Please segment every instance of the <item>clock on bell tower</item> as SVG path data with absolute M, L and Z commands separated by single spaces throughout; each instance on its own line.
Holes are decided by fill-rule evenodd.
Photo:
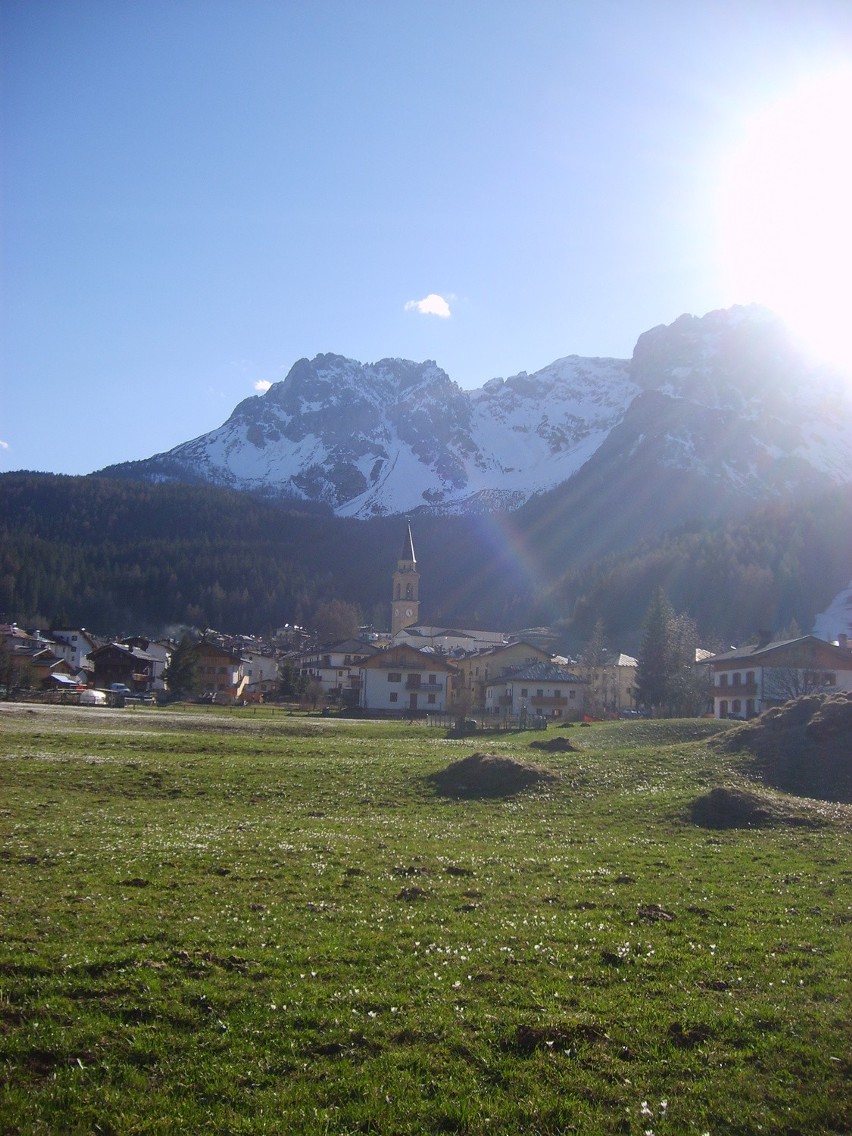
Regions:
M 394 637 L 401 629 L 417 624 L 419 615 L 419 574 L 417 570 L 410 521 L 407 524 L 407 530 L 397 567 L 393 575 L 393 589 L 391 605 L 391 633 Z

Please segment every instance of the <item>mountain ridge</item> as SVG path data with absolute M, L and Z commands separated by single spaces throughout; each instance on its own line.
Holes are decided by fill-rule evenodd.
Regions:
M 589 463 L 609 458 L 647 471 L 654 465 L 687 471 L 702 478 L 712 499 L 727 496 L 731 504 L 781 494 L 813 481 L 852 482 L 852 391 L 830 372 L 806 362 L 792 344 L 780 320 L 758 307 L 724 309 L 701 317 L 685 315 L 641 334 L 631 360 L 566 356 L 535 372 L 492 379 L 473 391 L 464 390 L 435 362 L 387 358 L 367 365 L 330 352 L 296 361 L 285 379 L 239 403 L 222 426 L 150 459 L 105 468 L 99 475 L 219 485 L 360 519 L 408 512 L 463 513 L 514 509 L 573 480 Z

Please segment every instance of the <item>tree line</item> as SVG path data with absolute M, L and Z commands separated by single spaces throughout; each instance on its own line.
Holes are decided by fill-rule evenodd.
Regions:
M 387 625 L 390 582 L 405 524 L 398 516 L 357 521 L 297 512 L 291 507 L 218 488 L 35 474 L 0 474 L 0 618 L 42 628 L 59 623 L 82 625 L 103 634 L 159 634 L 184 626 L 263 634 L 285 622 L 306 624 L 322 605 L 337 599 L 357 609 L 363 622 Z M 600 556 L 585 554 L 566 516 L 549 536 L 545 552 L 524 512 L 495 518 L 415 516 L 415 546 L 421 575 L 421 614 L 429 623 L 514 630 L 544 624 L 557 626 L 562 651 L 574 653 L 589 639 L 597 619 L 603 618 L 606 639 L 616 649 L 637 653 L 645 615 L 659 586 L 675 609 L 693 619 L 698 636 L 709 649 L 740 641 L 761 627 L 776 629 L 794 622 L 806 628 L 852 575 L 852 486 L 805 498 L 765 504 L 736 519 L 698 520 L 657 538 Z

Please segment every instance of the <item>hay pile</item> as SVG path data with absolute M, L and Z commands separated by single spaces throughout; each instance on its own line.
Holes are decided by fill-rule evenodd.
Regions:
M 816 819 L 809 816 L 802 810 L 797 810 L 794 804 L 778 801 L 768 796 L 726 787 L 717 787 L 693 802 L 690 811 L 690 819 L 696 824 L 710 829 L 759 828 L 781 824 L 806 825 L 817 823 Z
M 566 737 L 554 737 L 546 741 L 542 740 L 538 740 L 530 742 L 530 748 L 551 752 L 576 752 L 577 748 Z
M 447 768 L 429 776 L 427 780 L 438 793 L 444 796 L 469 798 L 505 797 L 554 779 L 554 774 L 539 766 L 496 754 L 476 753 L 450 764 Z
M 808 695 L 769 710 L 750 722 L 718 736 L 711 744 L 729 753 L 746 752 L 752 756 L 743 770 L 771 786 L 792 794 L 837 802 L 852 803 L 852 693 L 838 693 L 827 695 Z

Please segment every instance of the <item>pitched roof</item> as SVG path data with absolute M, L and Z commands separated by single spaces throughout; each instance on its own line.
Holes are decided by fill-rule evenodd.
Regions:
M 433 654 L 427 654 L 408 644 L 399 644 L 384 650 L 380 650 L 360 663 L 360 667 L 373 669 L 397 666 L 401 668 L 416 669 L 426 671 L 434 671 L 439 670 L 457 672 L 457 668 L 440 657 Z
M 704 661 L 710 664 L 722 662 L 751 661 L 761 661 L 782 649 L 794 646 L 804 646 L 817 647 L 838 653 L 842 659 L 847 660 L 852 668 L 852 653 L 836 645 L 809 634 L 791 639 L 750 644 L 711 656 Z
M 579 684 L 587 684 L 588 680 L 580 677 L 567 669 L 556 664 L 543 661 L 512 668 L 501 676 L 497 676 L 487 685 L 496 685 L 507 681 L 556 682 Z
M 369 655 L 375 653 L 378 648 L 373 644 L 357 639 L 351 638 L 335 644 L 330 648 L 316 652 L 320 654 L 337 653 Z

